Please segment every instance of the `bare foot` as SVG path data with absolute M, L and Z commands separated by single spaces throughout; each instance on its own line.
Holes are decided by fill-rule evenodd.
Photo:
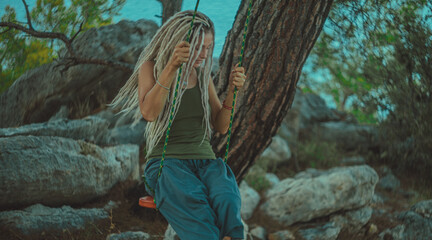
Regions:
M 222 239 L 225 240 L 231 240 L 231 237 L 227 236 L 226 236 Z

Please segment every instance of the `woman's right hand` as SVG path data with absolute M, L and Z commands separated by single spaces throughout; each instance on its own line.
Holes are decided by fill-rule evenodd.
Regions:
M 188 62 L 190 53 L 189 54 L 190 48 L 190 44 L 184 40 L 177 45 L 175 47 L 172 55 L 170 61 L 169 59 L 168 65 L 172 66 L 174 69 L 178 69 L 182 64 Z

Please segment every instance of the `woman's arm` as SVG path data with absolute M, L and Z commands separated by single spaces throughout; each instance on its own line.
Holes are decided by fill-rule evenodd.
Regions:
M 220 132 L 220 133 L 224 134 L 228 131 L 229 123 L 230 111 L 222 107 L 222 104 L 221 104 L 217 95 L 213 81 L 211 77 L 210 76 L 209 87 L 209 99 L 211 110 L 211 122 L 216 131 Z M 226 125 L 226 121 L 223 120 L 228 119 L 228 125 Z M 232 95 L 231 98 L 232 100 Z
M 189 50 L 190 46 L 188 42 L 183 41 L 176 46 L 172 56 L 168 63 L 161 73 L 157 83 L 154 77 L 154 62 L 150 61 L 144 62 L 141 66 L 138 73 L 138 94 L 140 111 L 144 119 L 150 122 L 155 121 L 162 111 L 168 97 L 172 83 L 175 78 L 177 70 L 181 65 L 183 63 L 188 61 L 189 57 Z
M 229 126 L 230 117 L 231 111 L 228 107 L 232 107 L 233 96 L 234 92 L 234 86 L 239 90 L 243 87 L 246 77 L 244 74 L 244 67 L 236 67 L 236 69 L 231 72 L 230 77 L 230 81 L 228 93 L 225 99 L 225 104 L 228 108 L 222 106 L 217 95 L 214 84 L 212 78 L 210 78 L 209 89 L 209 100 L 211 108 L 211 120 L 213 127 L 214 125 L 215 130 L 223 134 L 227 133 Z
M 138 93 L 140 110 L 142 115 L 145 120 L 150 122 L 155 120 L 162 111 L 170 91 L 162 87 L 163 86 L 170 88 L 176 73 L 176 69 L 174 69 L 168 66 L 162 71 L 159 81 L 162 86 L 156 83 L 153 73 L 154 63 L 150 61 L 147 61 L 142 64 L 139 70 L 138 79 Z

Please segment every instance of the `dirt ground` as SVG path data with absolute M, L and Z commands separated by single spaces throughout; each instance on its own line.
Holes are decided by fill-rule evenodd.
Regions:
M 85 240 L 105 240 L 110 233 L 117 233 L 129 231 L 142 231 L 150 234 L 153 239 L 162 239 L 168 223 L 160 213 L 152 209 L 141 208 L 138 204 L 139 197 L 145 195 L 144 186 L 131 182 L 123 182 L 113 187 L 109 193 L 104 196 L 84 205 L 76 206 L 71 206 L 77 208 L 85 208 L 102 207 L 110 200 L 117 202 L 119 206 L 113 209 L 109 219 L 96 222 L 87 225 L 85 229 L 73 231 L 69 230 L 44 232 L 40 234 L 27 236 L 8 230 L 1 230 L 0 239 L 29 239 L 33 240 L 40 239 Z M 338 239 L 343 240 L 353 240 L 357 239 L 366 240 L 378 239 L 378 234 L 384 230 L 400 224 L 395 220 L 373 214 L 369 222 L 363 227 L 359 233 L 353 235 L 343 231 L 340 233 Z M 307 223 L 301 223 L 286 227 L 277 222 L 259 211 L 255 211 L 254 215 L 246 222 L 251 230 L 255 226 L 262 226 L 270 233 L 288 229 L 294 232 L 298 229 L 313 227 L 327 221 L 328 217 L 317 219 Z M 389 199 L 383 204 L 376 204 L 371 206 L 374 208 L 386 209 L 390 212 L 397 212 L 408 210 L 412 203 L 412 199 L 405 198 L 399 194 L 384 191 L 376 188 L 376 192 Z M 401 188 L 405 190 L 411 189 L 415 184 L 416 180 L 408 175 L 399 175 L 395 174 L 401 182 Z M 369 234 L 367 233 L 372 224 L 376 226 L 378 230 L 377 233 Z M 265 201 L 263 194 L 260 204 Z M 371 166 L 378 171 L 379 166 Z M 302 239 L 300 236 L 296 235 L 296 239 Z M 387 237 L 384 239 L 392 239 Z

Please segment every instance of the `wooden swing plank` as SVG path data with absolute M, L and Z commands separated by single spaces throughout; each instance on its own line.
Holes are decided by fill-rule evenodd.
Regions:
M 141 197 L 139 200 L 139 205 L 143 207 L 156 209 L 156 204 L 154 202 L 154 198 L 151 196 L 144 196 L 146 197 Z

